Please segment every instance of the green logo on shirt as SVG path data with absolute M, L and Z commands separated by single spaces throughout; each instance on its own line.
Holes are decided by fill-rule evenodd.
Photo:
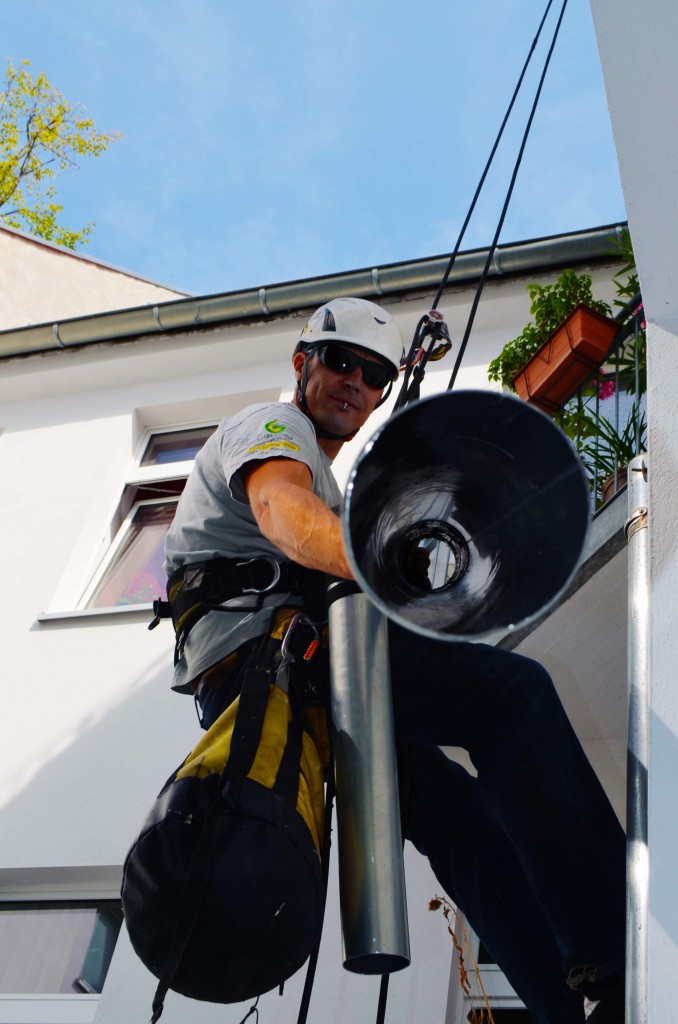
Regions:
M 278 434 L 284 432 L 287 428 L 286 426 L 281 424 L 276 420 L 272 420 L 265 424 L 265 430 L 272 434 Z

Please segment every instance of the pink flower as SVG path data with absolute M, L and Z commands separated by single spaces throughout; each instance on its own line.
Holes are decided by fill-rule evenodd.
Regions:
M 601 368 L 599 371 L 599 376 L 593 379 L 593 383 L 597 390 L 599 399 L 603 401 L 611 397 L 615 391 L 615 384 L 613 379 L 609 378 Z
M 640 303 L 634 311 L 633 315 L 639 314 L 639 311 L 644 309 L 644 304 Z M 639 326 L 641 330 L 645 330 L 647 325 L 647 320 L 643 319 Z

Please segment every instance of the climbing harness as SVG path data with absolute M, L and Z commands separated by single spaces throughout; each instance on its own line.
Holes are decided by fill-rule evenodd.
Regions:
M 266 596 L 278 593 L 299 595 L 304 594 L 307 607 L 311 596 L 320 591 L 320 574 L 289 561 L 279 561 L 272 556 L 265 555 L 244 560 L 217 557 L 203 562 L 186 565 L 177 570 L 169 577 L 167 589 L 168 600 L 156 599 L 153 603 L 154 616 L 148 628 L 153 630 L 163 618 L 172 618 L 176 637 L 174 664 L 181 658 L 189 633 L 201 618 L 211 611 L 229 612 L 261 610 Z M 237 609 L 227 604 L 239 598 Z

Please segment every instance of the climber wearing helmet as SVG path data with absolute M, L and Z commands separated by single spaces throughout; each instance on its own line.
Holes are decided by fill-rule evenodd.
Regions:
M 448 895 L 462 911 L 540 1024 L 584 1024 L 584 996 L 597 1003 L 588 1024 L 622 1024 L 625 909 L 625 841 L 620 825 L 578 742 L 546 671 L 530 659 L 482 644 L 452 643 L 416 636 L 390 622 L 389 640 L 396 738 L 409 752 L 408 804 L 403 822 L 406 835 L 427 858 Z M 337 512 L 342 496 L 331 474 L 331 462 L 387 396 L 397 376 L 404 346 L 397 324 L 384 309 L 364 299 L 338 297 L 319 307 L 305 326 L 292 357 L 297 386 L 292 402 L 250 406 L 220 425 L 199 454 L 167 536 L 166 556 L 177 636 L 174 688 L 196 695 L 203 727 L 208 728 L 237 694 L 246 662 L 269 629 L 273 611 L 284 606 L 302 608 L 316 621 L 324 618 L 324 575 L 352 579 Z M 469 752 L 477 777 L 441 752 L 440 746 L 463 747 Z M 205 590 L 195 587 L 195 566 L 207 567 Z M 185 605 L 178 606 L 183 584 L 190 578 Z

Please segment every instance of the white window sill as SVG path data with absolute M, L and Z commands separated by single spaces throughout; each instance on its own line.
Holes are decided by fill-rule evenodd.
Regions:
M 76 995 L 40 994 L 0 994 L 0 1018 L 16 1024 L 94 1024 L 101 995 L 80 994 Z
M 100 617 L 125 617 L 134 616 L 151 622 L 153 607 L 152 602 L 133 605 L 124 605 L 105 608 L 91 608 L 52 612 L 42 612 L 37 617 L 38 622 L 50 622 L 74 619 L 90 619 Z

